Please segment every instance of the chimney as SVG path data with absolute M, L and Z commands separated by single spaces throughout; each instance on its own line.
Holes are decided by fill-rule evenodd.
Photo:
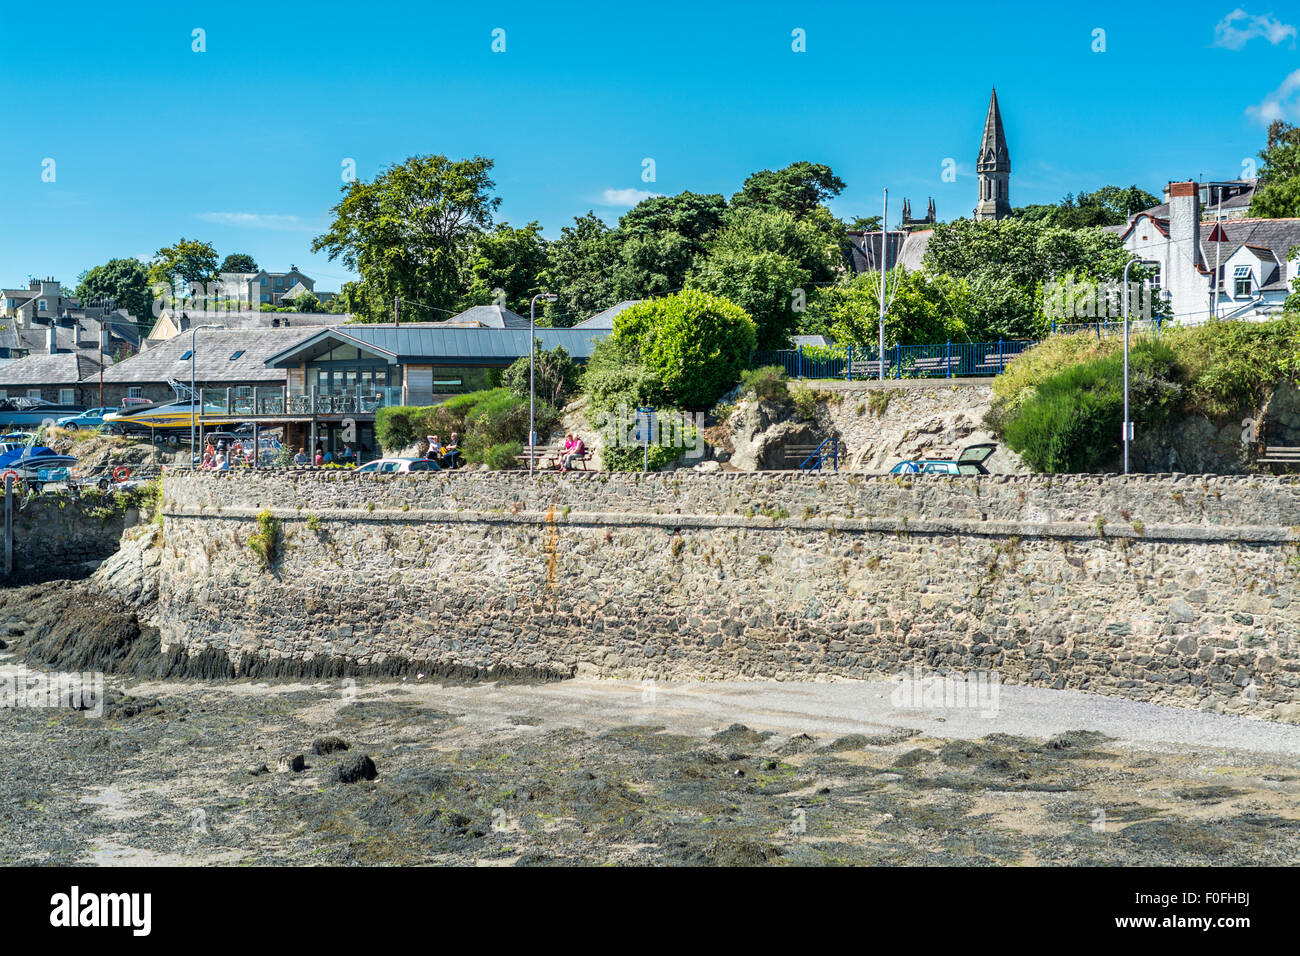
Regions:
M 1198 183 L 1189 181 L 1168 184 L 1169 206 L 1169 238 L 1177 257 L 1186 268 L 1194 268 L 1202 263 L 1199 237 L 1200 213 L 1200 200 Z
M 189 330 L 190 324 L 190 320 L 187 314 L 183 312 L 179 317 L 178 321 L 179 327 L 179 331 L 183 332 Z
M 56 354 L 58 350 L 57 345 L 57 328 L 52 324 L 47 330 L 47 350 L 49 354 Z

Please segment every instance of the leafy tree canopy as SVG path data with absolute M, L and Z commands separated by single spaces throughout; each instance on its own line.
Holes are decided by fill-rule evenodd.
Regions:
M 192 283 L 205 283 L 216 280 L 218 271 L 217 253 L 211 244 L 197 240 L 181 238 L 177 243 L 157 250 L 149 271 L 150 282 L 163 284 L 172 289 L 179 285 L 187 286 Z
M 1116 234 L 1096 229 L 1073 230 L 1020 219 L 999 220 L 959 220 L 936 227 L 927 247 L 924 263 L 926 270 L 969 278 L 981 274 L 1004 277 L 1023 287 L 1072 271 L 1098 279 L 1119 278 L 1130 257 Z
M 154 298 L 148 271 L 145 265 L 136 259 L 118 258 L 82 273 L 74 294 L 83 306 L 110 304 L 122 309 L 148 325 L 152 324 L 152 305 Z
M 219 268 L 219 272 L 244 273 L 255 273 L 260 271 L 259 267 L 254 258 L 250 255 L 242 253 L 234 253 L 226 256 Z
M 492 231 L 481 233 L 476 239 L 468 262 L 468 289 L 464 303 L 465 307 L 490 304 L 497 300 L 499 293 L 504 295 L 503 305 L 519 314 L 527 314 L 532 297 L 542 290 L 541 280 L 547 264 L 547 242 L 541 235 L 541 225 L 533 221 L 521 228 L 515 228 L 506 223 L 500 223 Z
M 1266 218 L 1281 218 L 1300 217 L 1300 128 L 1278 120 L 1269 125 L 1267 147 L 1259 154 L 1263 164 L 1259 171 L 1259 183 L 1252 200 L 1251 215 Z
M 492 225 L 492 216 L 500 201 L 490 195 L 495 185 L 490 176 L 494 161 L 483 157 L 455 161 L 441 155 L 421 155 L 389 167 L 371 181 L 355 180 L 342 187 L 343 197 L 332 209 L 335 219 L 329 230 L 313 240 L 313 252 L 325 251 L 359 273 L 362 279 L 349 293 L 349 303 L 364 322 L 389 319 L 394 296 L 403 299 L 402 316 L 411 321 L 443 318 L 462 302 L 467 261 L 478 237 Z
M 779 170 L 763 170 L 750 175 L 744 182 L 740 191 L 732 197 L 731 208 L 735 211 L 753 209 L 784 210 L 799 219 L 810 214 L 828 199 L 839 194 L 846 185 L 827 165 L 800 161 Z

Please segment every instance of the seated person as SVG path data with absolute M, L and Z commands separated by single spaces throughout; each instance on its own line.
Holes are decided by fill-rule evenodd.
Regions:
M 442 467 L 447 468 L 454 468 L 459 467 L 460 452 L 458 446 L 458 433 L 452 432 L 448 442 L 443 448 L 443 454 L 439 462 Z
M 425 457 L 431 460 L 436 460 L 440 458 L 443 453 L 443 447 L 437 435 L 427 435 L 428 448 Z
M 340 455 L 340 462 L 343 464 L 356 464 L 356 455 L 353 449 L 349 446 L 345 445 Z
M 308 464 L 309 460 L 304 448 L 300 447 L 297 453 L 294 457 L 294 463 L 300 465 L 304 465 Z
M 566 452 L 561 456 L 560 471 L 568 471 L 572 466 L 572 460 L 585 454 L 585 444 L 581 438 L 576 435 L 572 437 L 572 444 L 566 443 Z
M 333 456 L 332 452 L 327 450 L 324 454 L 323 461 L 324 464 L 329 464 L 333 463 Z

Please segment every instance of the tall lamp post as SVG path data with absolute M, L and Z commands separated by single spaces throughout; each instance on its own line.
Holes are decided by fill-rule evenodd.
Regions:
M 218 329 L 222 326 L 208 324 L 191 328 L 191 341 L 190 360 L 191 382 L 191 470 L 195 469 L 196 435 L 196 410 L 199 403 L 199 397 L 196 391 L 195 369 L 196 332 L 200 330 Z
M 1123 297 L 1123 336 L 1124 340 L 1123 357 L 1123 387 L 1124 393 L 1122 430 L 1123 450 L 1123 474 L 1129 474 L 1129 445 L 1133 435 L 1133 426 L 1130 419 L 1129 384 L 1129 345 L 1131 297 L 1129 287 L 1129 271 L 1133 265 L 1139 264 L 1139 260 L 1133 259 L 1126 264 L 1123 274 L 1121 293 Z M 1142 261 L 1142 266 L 1148 265 L 1150 261 Z
M 534 380 L 535 368 L 535 306 L 538 299 L 553 302 L 557 300 L 558 295 L 549 293 L 539 293 L 530 300 L 530 334 L 529 338 L 530 352 L 530 388 L 529 407 L 530 411 L 529 426 L 529 446 L 528 451 L 530 476 L 533 472 L 536 454 L 535 429 L 535 384 Z

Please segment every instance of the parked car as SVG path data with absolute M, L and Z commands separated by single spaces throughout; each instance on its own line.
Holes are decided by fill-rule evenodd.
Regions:
M 119 410 L 112 407 L 98 407 L 89 409 L 79 414 L 58 419 L 56 423 L 59 427 L 68 428 L 95 428 L 104 425 L 104 415 Z
M 984 475 L 989 474 L 983 463 L 996 451 L 996 443 L 980 443 L 968 446 L 954 459 L 916 459 L 899 462 L 889 470 L 889 474 L 952 475 Z
M 434 471 L 442 470 L 436 461 L 420 458 L 384 458 L 371 461 L 356 468 L 354 472 L 371 474 L 380 473 L 384 474 Z

